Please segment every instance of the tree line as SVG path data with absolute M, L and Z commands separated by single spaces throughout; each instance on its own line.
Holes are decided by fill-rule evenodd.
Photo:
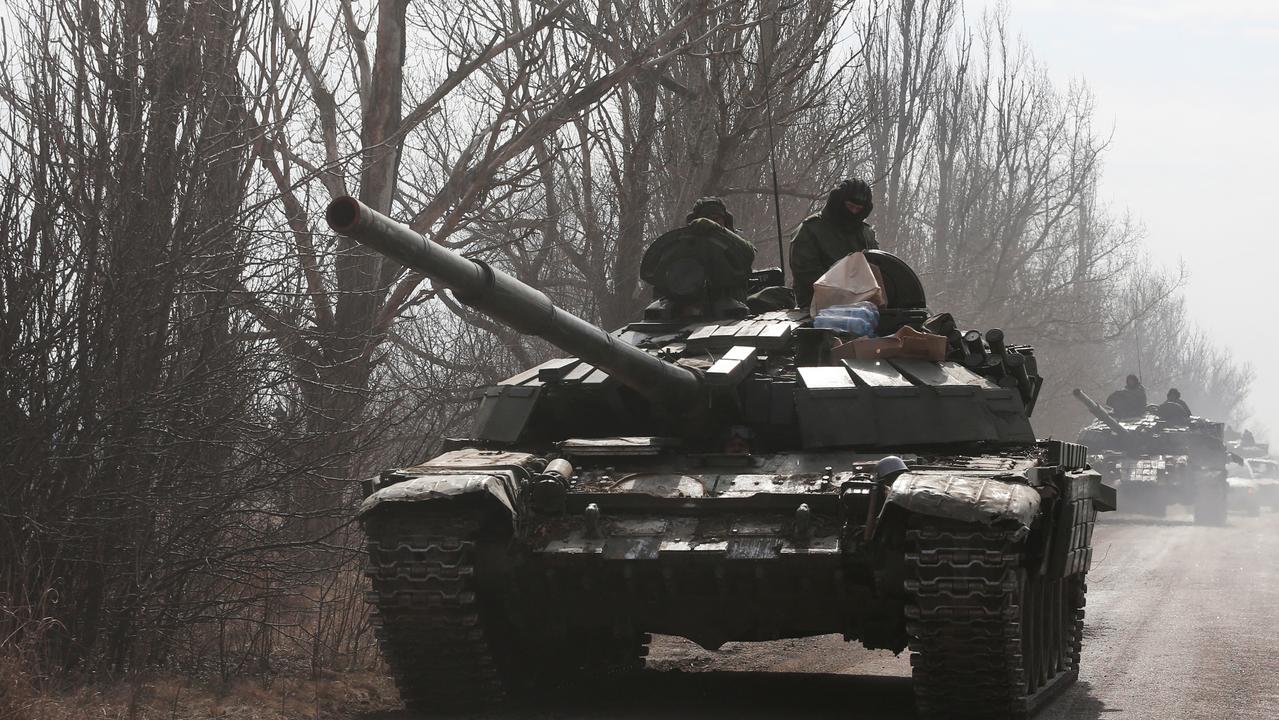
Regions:
M 1196 409 L 1223 419 L 1242 419 L 1251 374 L 1187 323 L 1176 274 L 1145 267 L 1138 223 L 1098 202 L 1105 144 L 1084 85 L 1056 86 L 1000 16 L 964 17 L 958 0 L 587 0 L 328 0 L 104 0 L 37 0 L 6 18 L 0 79 L 0 360 L 4 376 L 0 423 L 0 649 L 34 676 L 170 665 L 219 674 L 357 666 L 371 659 L 352 527 L 357 481 L 386 465 L 420 459 L 446 435 L 465 433 L 471 388 L 551 356 L 555 350 L 489 322 L 392 262 L 326 231 L 321 218 L 328 199 L 349 193 L 439 242 L 494 263 L 592 321 L 614 327 L 636 316 L 647 300 L 637 275 L 642 250 L 704 194 L 724 197 L 765 265 L 778 262 L 777 221 L 788 234 L 838 180 L 854 173 L 873 182 L 880 242 L 920 270 L 933 308 L 1036 346 L 1047 383 L 1036 422 L 1040 433 L 1070 438 L 1086 415 L 1066 397 L 1072 386 L 1101 391 L 1141 367 L 1150 386 L 1176 382 Z M 780 218 L 774 213 L 772 173 L 776 172 Z

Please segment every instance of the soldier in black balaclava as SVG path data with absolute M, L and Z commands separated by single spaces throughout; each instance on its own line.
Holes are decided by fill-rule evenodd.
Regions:
M 873 200 L 870 186 L 861 179 L 847 179 L 831 191 L 821 212 L 806 218 L 792 241 L 790 249 L 790 265 L 799 308 L 811 304 L 814 282 L 836 262 L 850 253 L 878 248 L 874 230 L 865 220 L 873 209 Z

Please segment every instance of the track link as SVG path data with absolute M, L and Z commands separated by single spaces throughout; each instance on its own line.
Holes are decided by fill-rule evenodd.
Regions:
M 373 620 L 380 647 L 393 672 L 403 702 L 412 710 L 423 712 L 457 712 L 488 708 L 506 698 L 494 645 L 500 641 L 491 622 L 487 626 L 475 584 L 475 537 L 479 528 L 479 519 L 446 517 L 410 518 L 392 516 L 371 518 L 367 523 L 369 561 L 365 571 L 373 586 L 368 598 L 374 607 Z
M 1052 580 L 1029 576 L 1021 566 L 1021 545 L 1012 531 L 937 522 L 916 517 L 906 534 L 906 613 L 917 707 L 922 718 L 1026 718 L 1042 703 L 1076 678 L 1082 632 L 1084 586 L 1080 577 Z
M 476 560 L 481 524 L 479 518 L 408 511 L 386 513 L 365 520 L 369 561 L 365 569 L 373 587 L 367 598 L 374 607 L 373 620 L 379 645 L 393 673 L 401 698 L 409 709 L 426 714 L 480 713 L 508 701 L 528 702 L 547 691 L 643 669 L 651 637 L 626 625 L 568 630 L 559 623 L 539 622 L 537 616 L 520 615 L 522 622 L 514 623 L 510 608 L 490 587 L 476 582 Z

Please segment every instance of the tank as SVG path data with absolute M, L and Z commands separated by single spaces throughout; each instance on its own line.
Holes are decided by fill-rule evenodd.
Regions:
M 1227 521 L 1227 472 L 1228 451 L 1223 440 L 1224 424 L 1194 417 L 1176 420 L 1163 419 L 1151 408 L 1141 416 L 1119 419 L 1078 388 L 1072 392 L 1098 420 L 1082 429 L 1078 439 L 1090 449 L 1092 465 L 1117 489 L 1118 506 L 1121 511 L 1163 517 L 1171 504 L 1193 507 L 1194 521 L 1199 524 L 1220 525 Z
M 814 329 L 803 311 L 777 310 L 735 319 L 709 316 L 639 322 L 608 333 L 555 307 L 545 295 L 482 263 L 464 258 L 346 197 L 327 208 L 329 226 L 452 289 L 457 298 L 514 329 L 544 338 L 568 353 L 479 391 L 471 437 L 448 441 L 440 455 L 368 480 L 358 517 L 368 538 L 370 593 L 380 644 L 407 706 L 424 713 L 480 712 L 494 704 L 642 668 L 651 632 L 681 636 L 712 650 L 729 641 L 762 641 L 837 633 L 866 647 L 910 653 L 916 701 L 921 717 L 1022 718 L 1077 677 L 1092 531 L 1098 511 L 1113 509 L 1114 493 L 1088 465 L 1087 449 L 1075 443 L 1036 440 L 1029 419 L 1041 382 L 1032 348 L 1006 343 L 1001 332 L 961 332 L 943 316 L 929 318 L 922 286 L 913 270 L 889 253 L 873 252 L 891 302 L 881 312 L 881 332 L 927 325 L 948 336 L 941 361 L 856 359 L 833 331 Z

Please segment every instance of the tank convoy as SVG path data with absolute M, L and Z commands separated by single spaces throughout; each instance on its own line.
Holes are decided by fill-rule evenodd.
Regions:
M 1114 491 L 1102 483 L 1080 444 L 1037 440 L 1029 420 L 1041 384 L 1032 347 L 1006 343 L 1001 331 L 965 332 L 929 316 L 920 280 L 906 264 L 888 252 L 867 252 L 883 278 L 888 300 L 880 315 L 881 336 L 905 327 L 937 329 L 947 337 L 946 359 L 837 359 L 835 332 L 813 328 L 804 310 L 743 313 L 737 302 L 724 314 L 659 306 L 647 319 L 609 333 L 557 308 L 544 294 L 479 261 L 464 258 L 348 197 L 335 200 L 326 211 L 330 227 L 427 276 L 470 306 L 520 332 L 544 338 L 567 354 L 481 390 L 470 438 L 447 441 L 442 453 L 415 466 L 393 469 L 368 482 L 359 518 L 368 539 L 370 592 L 380 644 L 406 704 L 419 712 L 472 712 L 537 691 L 643 667 L 650 632 L 681 636 L 712 650 L 729 641 L 758 641 L 838 633 L 869 648 L 910 652 L 917 708 L 924 717 L 1022 718 L 1077 677 L 1092 533 L 1097 512 L 1114 508 Z M 693 298 L 702 272 L 689 254 L 670 272 Z
M 1227 521 L 1227 450 L 1223 440 L 1224 424 L 1193 416 L 1183 419 L 1166 419 L 1149 406 L 1145 413 L 1132 418 L 1118 418 L 1078 388 L 1072 393 L 1098 419 L 1081 430 L 1078 441 L 1089 448 L 1091 464 L 1117 489 L 1118 507 L 1120 511 L 1163 517 L 1171 505 L 1191 506 L 1196 524 L 1221 525 Z

